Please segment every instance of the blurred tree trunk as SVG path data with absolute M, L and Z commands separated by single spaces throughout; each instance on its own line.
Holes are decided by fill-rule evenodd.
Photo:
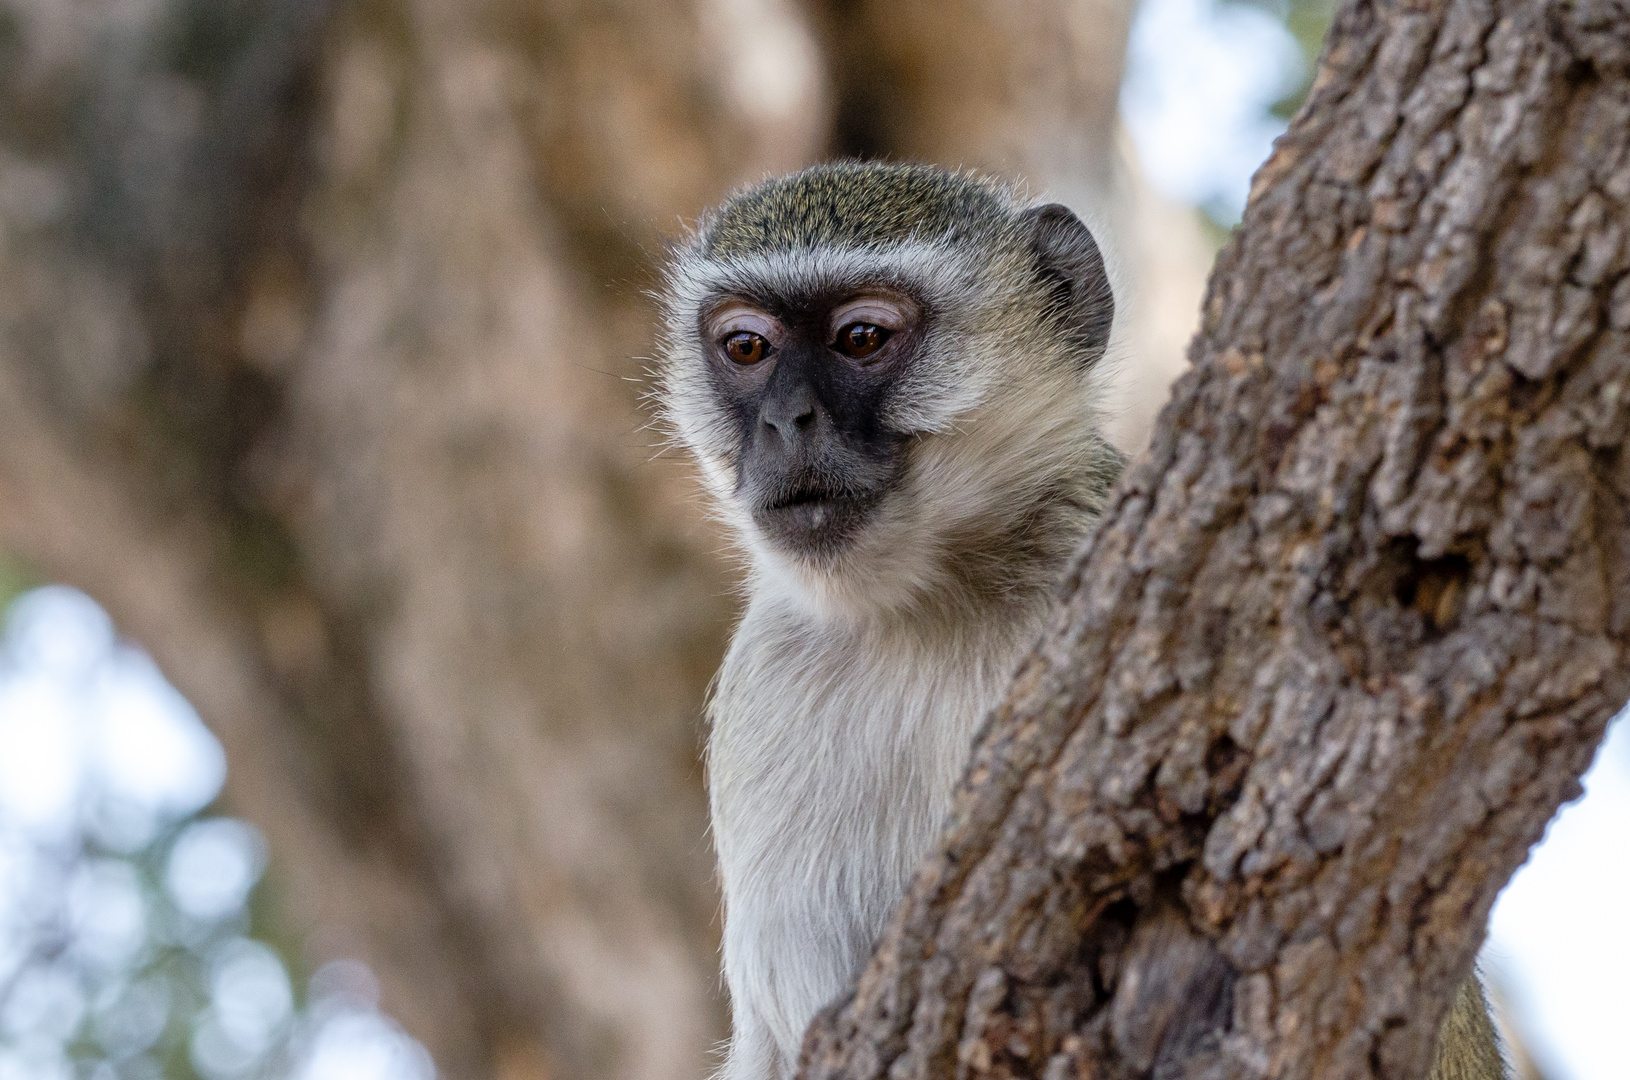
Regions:
M 839 152 L 886 153 L 1021 172 L 1075 200 L 1110 197 L 1114 103 L 1128 12 L 1121 0 L 796 6 L 784 0 L 610 1 L 157 0 L 147 3 L 0 0 L 0 546 L 98 598 L 198 708 L 229 752 L 228 803 L 269 835 L 280 898 L 313 963 L 344 954 L 366 960 L 382 978 L 383 1002 L 452 1077 L 700 1077 L 724 1028 L 716 971 L 713 886 L 698 763 L 699 705 L 732 617 L 727 567 L 682 463 L 656 458 L 636 401 L 652 316 L 644 292 L 666 236 L 733 185 Z
M 1630 13 L 1621 0 L 1354 0 L 1338 15 L 1311 99 L 1258 177 L 1244 223 L 1214 271 L 1189 372 L 1070 577 L 1065 606 L 983 734 L 940 855 L 927 861 L 851 999 L 821 1014 L 805 1046 L 804 1077 L 1292 1078 L 1424 1077 L 1451 992 L 1467 975 L 1495 896 L 1588 764 L 1607 721 L 1630 695 Z

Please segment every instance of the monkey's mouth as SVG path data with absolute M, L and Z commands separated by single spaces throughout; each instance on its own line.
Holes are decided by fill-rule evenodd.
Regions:
M 836 446 L 820 458 L 801 452 L 779 461 L 766 456 L 745 460 L 739 474 L 740 492 L 750 509 L 755 533 L 771 547 L 799 561 L 813 560 L 819 565 L 849 548 L 859 539 L 903 474 L 903 459 L 897 454 L 866 454 Z
M 777 492 L 762 502 L 753 518 L 769 540 L 786 549 L 805 554 L 827 551 L 839 546 L 854 532 L 871 500 L 823 486 L 806 483 Z
M 805 487 L 790 492 L 769 501 L 764 510 L 773 513 L 807 507 L 815 507 L 821 504 L 832 503 L 838 498 L 833 492 L 813 487 Z
M 766 502 L 760 517 L 776 522 L 781 532 L 794 532 L 817 533 L 831 526 L 843 510 L 845 501 L 841 496 L 828 490 L 812 487 L 804 487 L 783 494 Z

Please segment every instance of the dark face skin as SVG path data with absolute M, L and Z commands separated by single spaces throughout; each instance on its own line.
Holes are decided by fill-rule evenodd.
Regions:
M 900 293 L 883 288 L 786 302 L 726 297 L 708 311 L 700 329 L 716 392 L 736 423 L 740 449 L 736 462 L 736 493 L 750 509 L 756 524 L 773 544 L 796 555 L 831 554 L 853 537 L 903 472 L 907 434 L 888 430 L 879 422 L 888 393 L 920 343 L 924 319 L 922 305 Z

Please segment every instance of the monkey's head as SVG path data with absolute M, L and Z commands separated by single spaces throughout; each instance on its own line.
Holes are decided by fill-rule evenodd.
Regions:
M 766 579 L 821 609 L 899 609 L 932 594 L 1012 590 L 1017 566 L 1040 549 L 1078 540 L 1047 535 L 1095 508 L 1080 505 L 1106 489 L 1120 458 L 1096 435 L 1094 371 L 1109 338 L 1114 305 L 1103 259 L 1088 229 L 1060 204 L 1027 206 L 1008 188 L 985 179 L 918 165 L 840 162 L 773 179 L 738 193 L 707 218 L 667 268 L 665 335 L 657 400 L 674 433 L 696 453 L 708 484 Z

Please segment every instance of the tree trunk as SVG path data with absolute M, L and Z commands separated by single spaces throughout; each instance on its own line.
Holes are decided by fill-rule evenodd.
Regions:
M 735 185 L 842 150 L 914 155 L 1027 172 L 1046 185 L 1105 175 L 1127 8 L 1120 0 L 1033 0 L 1019 22 L 1006 4 L 822 5 L 811 18 L 787 0 L 401 0 L 171 0 L 127 6 L 0 0 L 0 546 L 99 599 L 197 707 L 228 750 L 227 806 L 267 833 L 275 888 L 311 966 L 339 955 L 363 958 L 380 976 L 384 1002 L 451 1078 L 699 1077 L 725 1027 L 717 977 L 714 891 L 698 762 L 699 706 L 732 616 L 722 541 L 700 516 L 687 463 L 652 458 L 636 398 L 652 320 L 644 288 L 665 236 Z M 978 131 L 957 124 L 955 88 L 984 88 Z M 848 137 L 866 107 L 894 118 L 863 147 Z M 853 54 L 857 39 L 890 53 L 885 85 Z
M 1339 13 L 1312 97 L 1257 178 L 1244 223 L 1214 271 L 1188 373 L 1069 577 L 1059 615 L 983 732 L 940 852 L 925 863 L 852 997 L 818 1017 L 804 1048 L 804 1078 L 1424 1077 L 1451 992 L 1467 975 L 1495 896 L 1587 765 L 1606 722 L 1630 693 L 1630 10 L 1619 0 L 1358 0 Z

